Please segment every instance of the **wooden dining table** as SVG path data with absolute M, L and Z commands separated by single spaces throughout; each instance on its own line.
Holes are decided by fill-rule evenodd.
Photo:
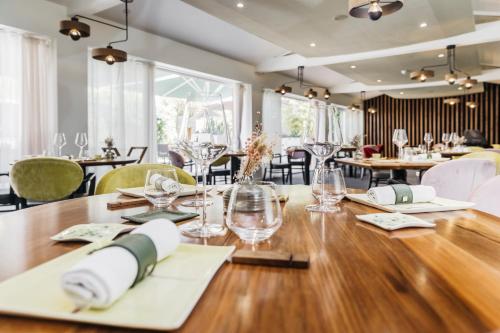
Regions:
M 182 242 L 215 245 L 230 245 L 250 250 L 288 251 L 309 254 L 311 266 L 307 269 L 269 267 L 226 263 L 221 267 L 179 332 L 418 332 L 490 332 L 500 328 L 500 219 L 475 210 L 420 214 L 416 216 L 437 223 L 434 229 L 411 229 L 389 232 L 359 221 L 355 215 L 379 212 L 375 209 L 346 200 L 342 201 L 338 212 L 324 214 L 307 212 L 304 207 L 314 201 L 310 187 L 295 185 L 282 187 L 282 191 L 289 194 L 289 200 L 283 206 L 283 225 L 271 239 L 256 245 L 242 243 L 231 231 L 221 237 L 206 239 L 183 238 Z M 146 206 L 117 210 L 107 210 L 106 203 L 117 199 L 118 193 L 57 202 L 0 215 L 0 282 L 79 247 L 83 243 L 62 243 L 51 241 L 49 237 L 75 224 L 124 222 L 120 216 L 144 212 L 153 208 Z M 52 333 L 89 332 L 136 332 L 138 331 L 84 324 L 0 315 L 0 332 L 48 332 Z M 208 221 L 223 224 L 222 196 L 214 194 L 214 204 L 208 208 Z M 175 206 L 171 209 L 191 210 Z

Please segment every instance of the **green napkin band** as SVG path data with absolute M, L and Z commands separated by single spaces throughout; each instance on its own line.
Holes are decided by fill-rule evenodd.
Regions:
M 144 278 L 152 273 L 156 265 L 157 259 L 157 253 L 156 248 L 151 238 L 143 234 L 137 234 L 129 234 L 120 238 L 109 245 L 95 251 L 103 250 L 102 249 L 115 246 L 123 248 L 132 254 L 135 258 L 138 265 L 138 269 L 136 277 L 131 287 L 131 288 L 144 279 Z
M 413 193 L 409 185 L 403 184 L 395 184 L 391 186 L 395 192 L 396 198 L 395 204 L 408 204 L 413 202 Z
M 122 216 L 122 218 L 131 222 L 138 223 L 145 223 L 155 219 L 161 219 L 159 218 L 167 219 L 175 223 L 187 220 L 199 216 L 199 214 L 195 213 L 177 211 L 161 210 L 154 210 L 131 216 Z

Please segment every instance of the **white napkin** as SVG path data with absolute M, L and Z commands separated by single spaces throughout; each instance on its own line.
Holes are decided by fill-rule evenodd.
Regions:
M 380 205 L 394 205 L 396 201 L 396 195 L 393 188 L 390 186 L 385 186 L 379 187 L 370 188 L 367 193 L 368 198 L 372 201 Z M 409 186 L 411 190 L 413 195 L 413 199 L 412 203 L 416 203 L 429 202 L 433 200 L 436 196 L 435 190 L 432 186 L 416 185 Z
M 132 285 L 136 277 L 138 268 L 136 259 L 130 252 L 120 247 L 109 247 L 104 249 L 97 251 L 86 257 L 62 275 L 62 288 L 75 304 L 77 308 L 87 307 L 98 308 L 107 308 L 125 293 Z M 145 223 L 131 232 L 143 234 L 151 238 L 156 248 L 157 254 L 157 261 L 160 261 L 174 252 L 180 242 L 180 234 L 175 224 L 167 219 L 158 219 Z

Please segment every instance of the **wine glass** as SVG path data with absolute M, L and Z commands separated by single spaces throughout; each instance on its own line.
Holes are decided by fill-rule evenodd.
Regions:
M 282 224 L 282 214 L 278 196 L 276 192 L 276 185 L 269 183 L 247 185 L 249 184 L 235 185 L 232 190 L 227 212 L 226 221 L 227 226 L 231 230 L 241 239 L 246 242 L 253 243 L 258 243 L 271 237 L 279 228 Z
M 457 148 L 459 140 L 460 139 L 458 133 L 456 132 L 452 132 L 450 135 L 450 141 L 452 142 L 453 146 L 454 149 L 457 150 L 454 148 Z
M 406 143 L 408 143 L 408 139 L 407 134 L 405 129 L 395 129 L 393 135 L 393 143 L 398 146 L 398 157 L 399 159 L 403 159 L 403 148 Z
M 61 157 L 62 157 L 62 148 L 66 145 L 66 141 L 65 134 L 63 133 L 56 133 L 54 136 L 54 144 L 58 149 L 58 156 Z
M 168 167 L 168 166 L 162 169 L 152 169 L 147 171 L 144 189 L 144 196 L 153 204 L 155 208 L 161 208 L 168 207 L 179 195 L 183 187 L 179 183 L 175 167 Z
M 87 145 L 88 143 L 87 134 L 83 132 L 81 133 L 77 133 L 75 139 L 75 145 L 79 147 L 79 154 L 78 156 L 80 159 L 84 157 L 84 149 Z
M 443 133 L 442 136 L 442 141 L 445 145 L 445 150 L 447 151 L 449 149 L 450 137 L 450 133 Z
M 342 143 L 342 137 L 338 120 L 333 111 L 329 118 L 330 131 L 315 131 L 309 126 L 304 128 L 302 139 L 301 138 L 303 148 L 313 155 L 318 161 L 315 172 L 318 172 L 320 178 L 322 177 L 325 166 L 325 161 L 339 151 L 340 151 Z M 318 199 L 320 204 L 314 204 L 306 206 L 307 211 L 324 212 L 329 212 L 333 210 L 325 204 L 323 180 L 320 187 L 320 193 Z
M 431 144 L 433 141 L 433 137 L 432 133 L 428 132 L 424 134 L 424 142 L 426 143 L 427 149 L 427 154 L 429 158 L 431 154 Z
M 313 178 L 313 196 L 318 199 L 321 197 L 321 193 L 322 187 L 324 192 L 323 200 L 326 206 L 330 207 L 330 211 L 338 211 L 338 203 L 346 196 L 347 192 L 346 188 L 345 181 L 342 170 L 339 168 L 324 168 L 322 175 L 319 169 L 315 170 Z
M 221 224 L 210 224 L 206 222 L 207 182 L 207 176 L 209 165 L 222 156 L 227 150 L 230 142 L 227 127 L 227 123 L 224 109 L 220 100 L 217 96 L 203 96 L 198 100 L 194 100 L 193 103 L 188 103 L 183 116 L 179 139 L 179 148 L 183 150 L 195 163 L 201 170 L 203 183 L 203 203 L 202 208 L 201 221 L 196 221 L 179 226 L 182 233 L 188 236 L 206 238 L 222 235 L 226 234 L 226 228 Z

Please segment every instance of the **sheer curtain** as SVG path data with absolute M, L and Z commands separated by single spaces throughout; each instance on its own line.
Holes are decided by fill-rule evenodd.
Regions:
M 361 135 L 361 142 L 365 141 L 363 137 L 364 131 L 364 116 L 363 111 L 359 110 L 354 110 L 354 111 L 342 106 L 334 106 L 339 114 L 340 125 L 342 132 L 343 138 L 343 142 L 348 145 L 356 135 Z
M 263 118 L 263 130 L 273 142 L 273 153 L 281 153 L 281 94 L 277 94 L 271 89 L 265 89 L 263 95 L 262 120 Z
M 314 99 L 310 101 L 310 108 L 313 113 L 315 121 L 315 132 L 316 140 L 322 141 L 326 138 L 327 124 L 327 106 L 325 102 Z
M 0 56 L 0 172 L 9 171 L 11 162 L 20 158 L 24 155 L 39 154 L 52 149 L 52 138 L 57 129 L 57 83 L 56 79 L 57 71 L 56 45 L 54 41 L 47 39 L 35 38 L 21 32 L 0 28 L 0 44 L 2 48 Z M 3 176 L 0 180 L 0 188 L 8 187 L 7 179 Z
M 252 89 L 251 85 L 247 84 L 235 83 L 233 89 L 233 136 L 232 134 L 233 142 L 233 149 L 236 150 L 240 149 L 248 137 L 250 137 L 252 132 Z
M 89 56 L 88 69 L 89 67 L 88 122 L 89 148 L 90 154 L 102 153 L 101 147 L 104 147 L 104 140 L 108 137 L 112 137 L 115 145 L 123 156 L 131 146 L 148 146 L 148 152 L 144 160 L 151 162 L 156 162 L 157 156 L 156 122 L 154 84 L 154 65 L 138 60 L 129 57 L 128 61 L 110 66 L 103 62 L 94 60 Z

